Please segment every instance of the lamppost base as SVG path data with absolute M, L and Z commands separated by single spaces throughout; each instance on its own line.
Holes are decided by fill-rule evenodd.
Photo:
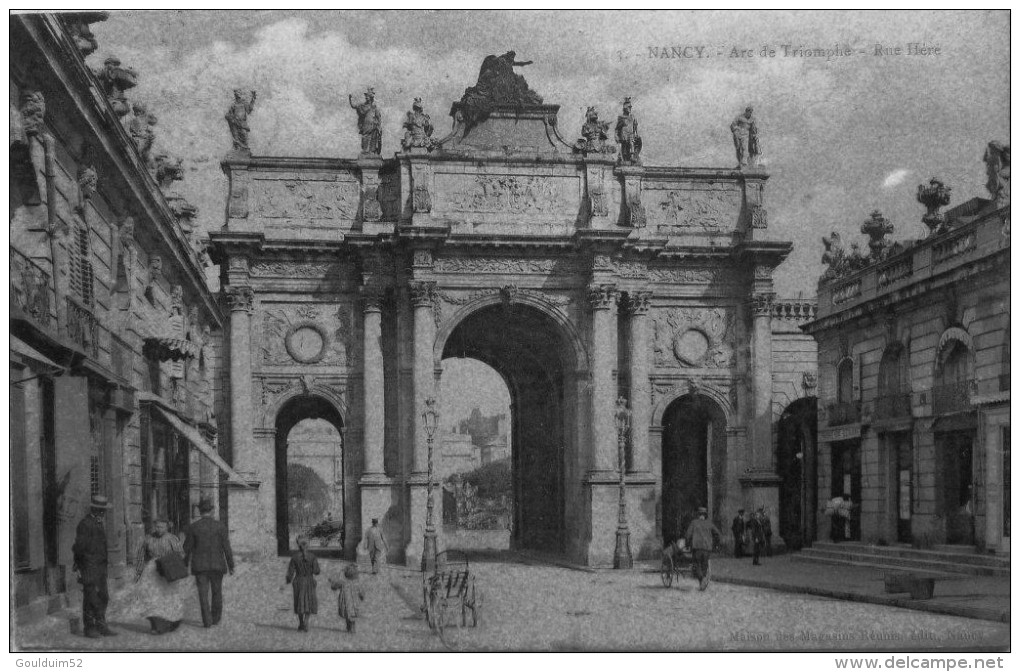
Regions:
M 616 533 L 616 544 L 614 556 L 614 569 L 632 569 L 633 563 L 629 541 L 629 530 L 623 529 L 618 529 Z
M 426 531 L 424 538 L 421 562 L 422 571 L 430 573 L 434 572 L 436 568 L 437 558 L 437 538 L 435 532 Z

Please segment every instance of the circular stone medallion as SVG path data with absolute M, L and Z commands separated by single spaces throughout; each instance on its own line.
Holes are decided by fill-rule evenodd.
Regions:
M 309 363 L 317 361 L 323 356 L 326 343 L 325 337 L 317 327 L 309 325 L 303 325 L 294 329 L 286 338 L 286 347 L 292 358 L 303 363 Z
M 689 366 L 696 366 L 701 363 L 708 351 L 710 343 L 705 334 L 698 330 L 694 329 L 689 329 L 675 338 L 674 343 L 674 353 L 678 361 L 683 364 Z

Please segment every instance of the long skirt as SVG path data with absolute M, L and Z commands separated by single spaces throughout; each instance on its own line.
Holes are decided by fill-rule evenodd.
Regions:
M 132 603 L 126 607 L 129 614 L 138 618 L 157 618 L 172 622 L 182 620 L 184 616 L 184 602 L 190 581 L 184 579 L 169 583 L 159 575 L 155 561 L 147 562 L 139 581 L 128 596 Z
M 297 614 L 317 614 L 318 603 L 317 603 L 316 580 L 311 576 L 297 576 L 292 580 L 294 612 Z

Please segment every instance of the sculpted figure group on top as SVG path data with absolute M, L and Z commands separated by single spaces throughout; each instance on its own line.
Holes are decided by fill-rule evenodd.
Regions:
M 543 105 L 543 98 L 532 90 L 523 76 L 514 72 L 514 68 L 530 65 L 533 61 L 517 61 L 515 51 L 509 51 L 501 55 L 489 55 L 483 60 L 476 84 L 466 89 L 461 99 L 454 107 L 456 116 L 468 129 L 485 120 L 497 106 L 525 107 Z M 382 120 L 372 87 L 364 93 L 364 101 L 356 105 L 353 95 L 349 95 L 349 105 L 357 114 L 362 156 L 376 157 L 381 155 L 382 141 Z M 739 170 L 758 166 L 761 151 L 758 126 L 751 105 L 730 124 Z M 619 147 L 619 163 L 629 165 L 641 165 L 642 140 L 630 97 L 626 97 L 615 127 L 615 139 Z M 400 143 L 404 150 L 423 148 L 430 151 L 439 145 L 432 137 L 434 130 L 430 116 L 424 112 L 422 98 L 416 97 L 403 123 L 405 133 Z M 253 109 L 256 97 L 256 92 L 237 88 L 234 92 L 235 99 L 225 117 L 231 132 L 234 151 L 249 153 L 247 120 Z M 588 107 L 581 131 L 582 136 L 574 145 L 575 152 L 584 153 L 614 153 L 617 147 L 607 144 L 609 123 L 600 121 L 595 107 Z M 138 143 L 144 143 L 144 132 L 140 127 L 136 132 Z

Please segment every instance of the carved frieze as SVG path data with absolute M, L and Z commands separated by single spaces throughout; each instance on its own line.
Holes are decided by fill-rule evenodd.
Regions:
M 521 274 L 575 274 L 587 271 L 587 266 L 574 259 L 500 257 L 488 256 L 486 257 L 442 257 L 435 259 L 434 270 L 438 273 Z
M 350 366 L 353 362 L 353 348 L 351 306 L 345 302 L 338 304 L 304 304 L 268 307 L 262 312 L 261 358 L 264 365 L 314 364 Z
M 256 216 L 269 219 L 334 220 L 353 220 L 357 215 L 360 203 L 360 183 L 354 180 L 336 181 L 300 179 L 288 180 L 259 180 L 254 181 L 251 189 L 253 193 Z
M 742 204 L 741 192 L 731 189 L 705 189 L 685 188 L 679 185 L 673 188 L 644 188 L 643 200 L 648 206 L 647 218 L 654 224 L 663 227 L 698 230 L 712 232 L 735 228 Z
M 652 267 L 648 270 L 648 279 L 653 282 L 677 284 L 710 284 L 724 281 L 727 277 L 726 270 L 713 268 L 676 268 Z
M 274 404 L 279 397 L 293 390 L 305 394 L 314 393 L 318 390 L 327 390 L 335 397 L 341 400 L 346 399 L 348 385 L 346 380 L 340 379 L 326 378 L 304 374 L 305 375 L 257 377 L 253 381 L 253 399 L 257 400 L 262 407 L 268 407 Z
M 436 177 L 436 211 L 455 212 L 530 215 L 559 215 L 576 213 L 580 181 L 575 177 L 494 174 L 472 175 L 438 173 Z
M 339 264 L 332 262 L 286 261 L 260 261 L 252 264 L 250 268 L 251 275 L 255 277 L 275 277 L 312 278 L 321 279 L 338 273 Z
M 734 365 L 735 353 L 732 344 L 734 340 L 734 316 L 731 309 L 718 307 L 714 308 L 673 308 L 656 311 L 653 321 L 653 346 L 654 362 L 657 367 L 714 368 L 725 368 Z
M 648 270 L 646 262 L 629 260 L 613 260 L 610 267 L 617 277 L 629 279 L 643 279 L 648 277 Z

